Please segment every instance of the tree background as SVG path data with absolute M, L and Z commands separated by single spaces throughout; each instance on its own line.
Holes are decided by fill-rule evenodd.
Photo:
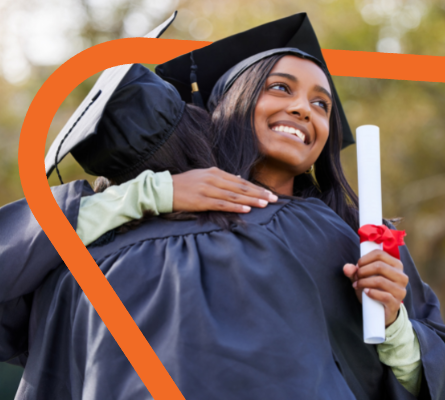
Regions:
M 31 101 L 43 83 L 57 67 L 80 51 L 98 43 L 123 37 L 142 36 L 164 20 L 175 10 L 179 11 L 177 19 L 162 38 L 213 41 L 267 22 L 299 12 L 307 12 L 323 48 L 445 56 L 445 0 L 242 0 L 58 0 L 0 0 L 0 206 L 23 197 L 18 170 L 17 157 L 20 129 Z M 445 138 L 445 84 L 343 77 L 333 77 L 352 129 L 364 124 L 375 124 L 381 128 L 381 140 L 383 211 L 385 217 L 404 217 L 399 229 L 407 230 L 406 241 L 422 277 L 433 289 L 444 304 L 445 300 Z M 96 75 L 77 87 L 65 101 L 54 118 L 48 135 L 47 148 L 96 80 Z M 22 372 L 21 368 L 0 363 L 0 397 L 5 400 L 13 399 Z M 59 166 L 65 181 L 80 179 L 94 181 L 68 156 Z M 355 145 L 342 151 L 342 159 L 347 176 L 353 187 L 357 189 Z M 58 185 L 54 172 L 49 185 Z

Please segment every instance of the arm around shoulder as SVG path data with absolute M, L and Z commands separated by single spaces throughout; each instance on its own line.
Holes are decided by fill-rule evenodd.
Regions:
M 168 171 L 157 173 L 147 170 L 142 173 L 136 178 L 117 186 L 110 186 L 104 192 L 95 194 L 92 196 L 86 197 L 81 200 L 77 228 L 77 232 L 83 243 L 87 246 L 93 242 L 105 233 L 130 221 L 141 218 L 145 210 L 151 210 L 157 215 L 161 213 L 167 213 L 172 211 L 173 197 L 173 183 L 171 175 Z

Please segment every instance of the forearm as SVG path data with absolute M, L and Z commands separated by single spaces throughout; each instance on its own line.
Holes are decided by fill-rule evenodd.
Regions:
M 82 198 L 78 217 L 77 232 L 83 243 L 87 246 L 93 242 L 105 233 L 110 230 L 120 226 L 125 223 L 142 217 L 144 211 L 151 210 L 157 215 L 161 213 L 167 213 L 172 211 L 173 195 L 173 187 L 171 175 L 168 171 L 160 173 L 154 173 L 148 170 L 140 174 L 137 178 L 118 186 L 112 186 L 108 188 L 103 192 Z

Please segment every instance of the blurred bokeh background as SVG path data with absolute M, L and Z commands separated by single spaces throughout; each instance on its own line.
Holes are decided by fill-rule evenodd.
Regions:
M 177 19 L 162 37 L 166 38 L 213 41 L 267 22 L 303 11 L 307 12 L 317 34 L 322 48 L 445 56 L 445 0 L 242 0 L 0 0 L 0 206 L 23 197 L 18 170 L 17 157 L 20 129 L 31 101 L 43 83 L 58 66 L 82 50 L 99 43 L 123 37 L 142 36 L 164 20 L 175 10 L 180 11 Z M 383 207 L 385 217 L 404 217 L 398 228 L 408 232 L 406 240 L 422 277 L 445 303 L 445 84 L 341 77 L 334 78 L 352 129 L 364 124 L 375 124 L 381 127 Z M 95 75 L 73 91 L 55 116 L 48 135 L 48 146 L 96 80 Z M 22 372 L 21 368 L 0 363 L 0 399 L 8 400 L 13 398 Z M 60 169 L 65 181 L 80 179 L 93 180 L 68 156 L 61 164 Z M 347 176 L 353 187 L 357 189 L 355 146 L 350 146 L 342 155 Z M 49 184 L 57 185 L 58 181 L 53 173 Z

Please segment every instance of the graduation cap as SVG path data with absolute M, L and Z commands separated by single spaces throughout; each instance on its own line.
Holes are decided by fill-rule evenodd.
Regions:
M 123 143 L 124 134 L 128 136 L 128 146 L 133 145 L 138 149 L 148 152 L 155 147 L 155 143 L 160 143 L 168 131 L 167 126 L 159 127 L 159 132 L 155 132 L 155 124 L 145 126 L 147 130 L 145 138 L 149 140 L 144 147 L 139 147 L 141 138 L 136 138 L 141 132 L 144 123 L 134 110 L 146 112 L 149 106 L 154 106 L 153 112 L 164 116 L 168 113 L 175 118 L 179 106 L 183 108 L 183 103 L 180 99 L 175 89 L 145 68 L 139 65 L 132 68 L 133 64 L 126 64 L 107 69 L 101 75 L 94 86 L 60 132 L 52 144 L 45 158 L 45 167 L 48 178 L 55 167 L 62 183 L 57 165 L 70 151 L 86 172 L 96 175 L 102 175 L 112 178 L 118 173 L 117 168 L 122 172 L 131 167 L 129 157 L 124 155 L 125 149 L 112 148 L 112 140 Z M 159 38 L 173 21 L 177 15 L 176 11 L 164 22 L 147 34 L 147 38 Z M 166 107 L 166 103 L 158 100 L 162 90 L 171 91 L 174 107 L 169 111 Z M 110 164 L 110 170 L 106 169 L 107 158 L 106 151 L 111 151 L 109 161 L 113 160 L 114 166 Z M 99 138 L 105 139 L 105 134 L 110 135 L 106 150 Z M 99 168 L 99 163 L 94 162 L 95 157 L 103 163 L 103 169 Z M 138 98 L 128 98 L 129 93 L 135 94 Z M 124 108 L 120 111 L 116 110 L 117 103 Z M 108 132 L 103 131 L 102 126 L 112 130 Z M 114 134 L 121 134 L 120 139 L 116 136 L 112 139 Z M 134 123 L 130 123 L 130 117 L 135 119 Z M 117 155 L 121 151 L 122 159 Z M 138 152 L 138 156 L 142 158 L 142 153 Z M 107 107 L 109 112 L 103 113 Z M 127 102 L 121 102 L 125 97 Z M 161 96 L 165 101 L 166 96 Z M 150 90 L 154 90 L 150 96 Z
M 144 170 L 144 163 L 164 144 L 174 131 L 184 112 L 185 103 L 175 88 L 145 67 L 139 64 L 133 64 L 107 103 L 98 122 L 93 131 L 70 150 L 71 154 L 87 173 L 98 176 L 104 176 L 119 183 L 127 180 L 134 176 L 136 172 Z
M 188 54 L 183 55 L 156 67 L 156 73 L 165 80 L 173 84 L 186 102 L 192 102 L 192 94 L 190 90 L 190 71 L 197 76 L 201 97 L 208 110 L 212 111 L 220 98 L 242 72 L 256 62 L 273 54 L 289 52 L 310 59 L 322 67 L 329 76 L 317 38 L 306 13 L 300 13 L 275 21 L 260 26 L 215 42 L 208 46 L 192 52 L 193 58 Z M 337 104 L 341 119 L 343 134 L 343 148 L 354 143 L 353 136 L 337 93 L 333 86 L 333 95 Z M 197 91 L 196 84 L 193 88 L 193 92 Z

